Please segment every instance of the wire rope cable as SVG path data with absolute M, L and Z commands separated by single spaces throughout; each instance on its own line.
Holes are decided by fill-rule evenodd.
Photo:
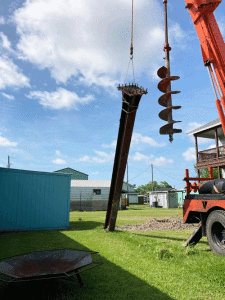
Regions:
M 126 80 L 128 74 L 130 63 L 130 61 L 132 61 L 132 65 L 133 79 L 135 83 L 134 69 L 133 58 L 133 0 L 132 1 L 132 11 L 131 26 L 131 38 L 130 53 L 130 57 L 127 70 L 126 76 L 124 81 L 124 85 Z

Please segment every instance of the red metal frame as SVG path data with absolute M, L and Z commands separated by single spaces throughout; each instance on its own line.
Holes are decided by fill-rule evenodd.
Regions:
M 185 169 L 185 178 L 184 176 L 183 180 L 186 181 L 186 194 L 189 195 L 191 191 L 197 192 L 199 188 L 200 184 L 200 180 L 201 181 L 213 180 L 213 169 L 212 167 L 208 167 L 209 171 L 209 178 L 201 178 L 189 177 L 189 170 L 187 169 Z M 198 184 L 195 182 L 192 184 L 188 181 L 193 180 L 198 181 Z
M 208 213 L 208 211 L 212 209 L 218 207 L 220 210 L 221 208 L 225 210 L 225 200 L 221 200 L 203 199 L 185 199 L 184 203 L 183 212 L 183 221 L 185 224 L 188 220 L 189 214 L 191 212 Z
M 183 212 L 183 222 L 186 223 L 192 223 L 189 218 L 191 212 L 198 213 L 209 213 L 210 210 L 216 209 L 216 208 L 225 210 L 225 200 L 217 199 L 216 200 L 213 194 L 208 195 L 206 194 L 196 196 L 197 199 L 188 199 L 188 194 L 189 196 L 191 191 L 197 192 L 197 189 L 198 191 L 200 185 L 200 181 L 214 180 L 213 179 L 213 169 L 212 167 L 208 167 L 209 171 L 209 178 L 201 178 L 189 177 L 189 170 L 185 168 L 185 176 L 182 180 L 186 181 L 186 197 L 184 201 Z M 198 184 L 195 182 L 192 184 L 189 182 L 193 180 L 198 181 Z M 217 197 L 218 199 L 218 195 L 222 196 L 218 194 L 217 193 Z

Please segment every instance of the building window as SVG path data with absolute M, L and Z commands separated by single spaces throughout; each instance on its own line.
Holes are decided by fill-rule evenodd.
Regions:
M 101 189 L 93 189 L 93 194 L 96 195 L 101 195 Z

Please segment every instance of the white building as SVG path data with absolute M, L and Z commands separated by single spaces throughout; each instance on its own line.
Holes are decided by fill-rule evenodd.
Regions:
M 128 183 L 128 185 L 125 181 L 123 184 L 123 188 L 122 188 L 124 193 L 126 193 L 126 198 L 128 194 L 129 199 L 129 204 L 138 204 L 138 192 L 137 194 L 134 190 L 134 187 Z M 128 190 L 127 189 L 128 186 Z M 126 192 L 128 191 L 128 193 Z
M 150 206 L 154 207 L 154 203 L 157 203 L 157 207 L 158 206 L 165 208 L 177 208 L 180 201 L 179 196 L 179 194 L 185 192 L 185 190 L 166 189 L 164 190 L 148 192 L 149 198 L 149 202 Z
M 103 210 L 107 210 L 108 201 L 110 189 L 111 181 L 109 180 L 71 180 L 70 199 L 70 211 L 79 210 L 90 211 Z M 128 184 L 129 203 L 138 203 L 137 193 L 134 193 L 134 188 Z M 122 193 L 127 193 L 127 184 L 123 182 Z M 120 202 L 120 208 L 121 206 L 121 200 Z

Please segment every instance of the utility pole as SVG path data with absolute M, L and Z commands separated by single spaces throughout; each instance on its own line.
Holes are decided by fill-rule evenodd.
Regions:
M 6 167 L 10 168 L 10 157 L 8 155 L 8 166 Z
M 153 164 L 151 164 L 152 174 L 152 197 L 151 198 L 153 203 Z M 150 197 L 149 199 L 149 206 L 150 204 Z M 149 196 L 150 196 L 150 195 L 149 194 Z
M 153 164 L 151 164 L 152 172 L 152 193 L 153 191 Z
M 127 162 L 127 206 L 129 206 L 129 199 L 128 186 L 128 160 Z

